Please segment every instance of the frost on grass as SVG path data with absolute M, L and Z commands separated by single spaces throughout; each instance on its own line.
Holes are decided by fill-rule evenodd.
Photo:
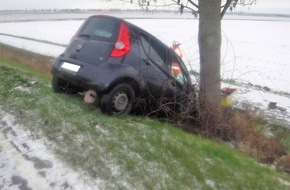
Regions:
M 278 178 L 278 181 L 283 185 L 290 187 L 290 183 L 289 182 L 284 180 L 280 178 Z
M 208 179 L 206 179 L 206 184 L 212 189 L 216 189 L 215 186 L 215 181 Z
M 24 83 L 20 85 L 15 87 L 14 90 L 20 91 L 22 92 L 31 93 L 31 89 L 32 91 L 31 87 L 36 84 L 37 84 L 37 81 L 35 80 L 30 80 L 32 81 L 28 81 L 22 82 Z

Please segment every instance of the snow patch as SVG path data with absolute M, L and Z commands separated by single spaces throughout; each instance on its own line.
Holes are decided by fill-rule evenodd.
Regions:
M 277 178 L 280 183 L 286 186 L 290 186 L 290 183 L 280 178 Z
M 18 86 L 13 89 L 24 92 L 30 92 L 30 88 L 21 86 Z
M 48 149 L 49 142 L 44 139 L 37 139 L 25 129 L 25 126 L 18 124 L 13 116 L 0 109 L 0 165 L 0 181 L 5 182 L 0 185 L 1 189 L 7 190 L 14 189 L 20 186 L 35 189 L 73 189 L 77 190 L 90 189 L 94 190 L 98 189 L 104 181 L 97 179 L 92 179 L 81 174 L 81 172 L 76 172 L 69 168 L 53 154 L 52 150 Z
M 215 182 L 213 180 L 207 179 L 206 180 L 206 184 L 209 186 L 211 187 L 209 188 L 216 189 L 215 186 Z

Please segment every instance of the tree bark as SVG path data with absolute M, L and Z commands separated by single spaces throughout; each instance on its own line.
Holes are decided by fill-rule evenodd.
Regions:
M 201 108 L 206 107 L 214 111 L 218 111 L 220 107 L 220 90 L 221 86 L 220 77 L 220 68 L 221 36 L 221 14 L 220 12 L 221 0 L 199 0 L 199 32 L 198 36 L 200 59 L 200 102 L 202 103 Z

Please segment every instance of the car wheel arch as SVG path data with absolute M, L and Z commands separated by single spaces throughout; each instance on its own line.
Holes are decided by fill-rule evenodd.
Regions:
M 114 89 L 114 88 L 120 84 L 124 84 L 124 83 L 129 85 L 133 88 L 135 95 L 135 97 L 138 97 L 140 93 L 141 89 L 140 91 L 140 83 L 136 80 L 130 77 L 122 77 L 124 78 L 119 78 L 112 82 L 111 83 L 102 93 L 103 94 L 107 93 Z

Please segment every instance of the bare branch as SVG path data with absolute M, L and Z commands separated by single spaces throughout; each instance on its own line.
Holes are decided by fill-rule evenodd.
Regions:
M 238 3 L 237 1 L 238 5 L 246 6 L 250 6 L 254 4 L 256 4 L 256 0 L 240 0 Z
M 228 9 L 231 5 L 232 1 L 237 1 L 235 0 L 227 0 L 224 6 L 223 5 L 223 9 L 221 13 L 221 20 Z
M 222 10 L 221 14 L 221 18 L 223 18 L 224 15 L 229 8 L 232 12 L 232 9 L 236 7 L 237 5 L 246 6 L 250 6 L 254 4 L 256 4 L 256 0 L 227 0 L 225 4 L 222 7 L 221 5 Z
M 188 2 L 190 2 L 194 7 L 199 8 L 199 6 L 191 0 L 188 0 Z
M 171 0 L 172 3 L 166 4 L 165 2 L 164 5 L 156 4 L 157 0 L 138 0 L 138 3 L 133 3 L 133 0 L 126 0 L 124 1 L 129 1 L 130 3 L 139 5 L 141 8 L 147 11 L 149 11 L 149 7 L 155 6 L 153 7 L 159 7 L 173 6 L 174 5 L 179 6 L 179 10 L 182 15 L 185 9 L 186 9 L 191 11 L 193 15 L 197 16 L 199 13 L 199 7 L 198 3 L 195 3 L 194 0 L 186 0 L 186 4 L 183 4 L 181 0 Z M 250 6 L 254 4 L 256 4 L 256 0 L 226 0 L 224 4 L 225 5 L 221 5 L 221 19 L 223 18 L 225 14 L 228 10 L 232 11 L 237 5 L 244 6 Z M 156 5 L 152 5 L 151 3 L 152 2 Z
M 190 0 L 186 1 L 191 3 L 190 4 L 194 6 L 196 9 L 197 7 L 197 10 L 196 10 L 193 8 L 187 5 L 182 4 L 181 2 L 180 4 L 180 0 L 170 0 L 180 6 L 180 13 L 182 14 L 184 9 L 192 10 L 190 11 L 195 15 L 199 14 L 198 13 L 198 9 L 198 5 L 193 2 L 194 1 Z

